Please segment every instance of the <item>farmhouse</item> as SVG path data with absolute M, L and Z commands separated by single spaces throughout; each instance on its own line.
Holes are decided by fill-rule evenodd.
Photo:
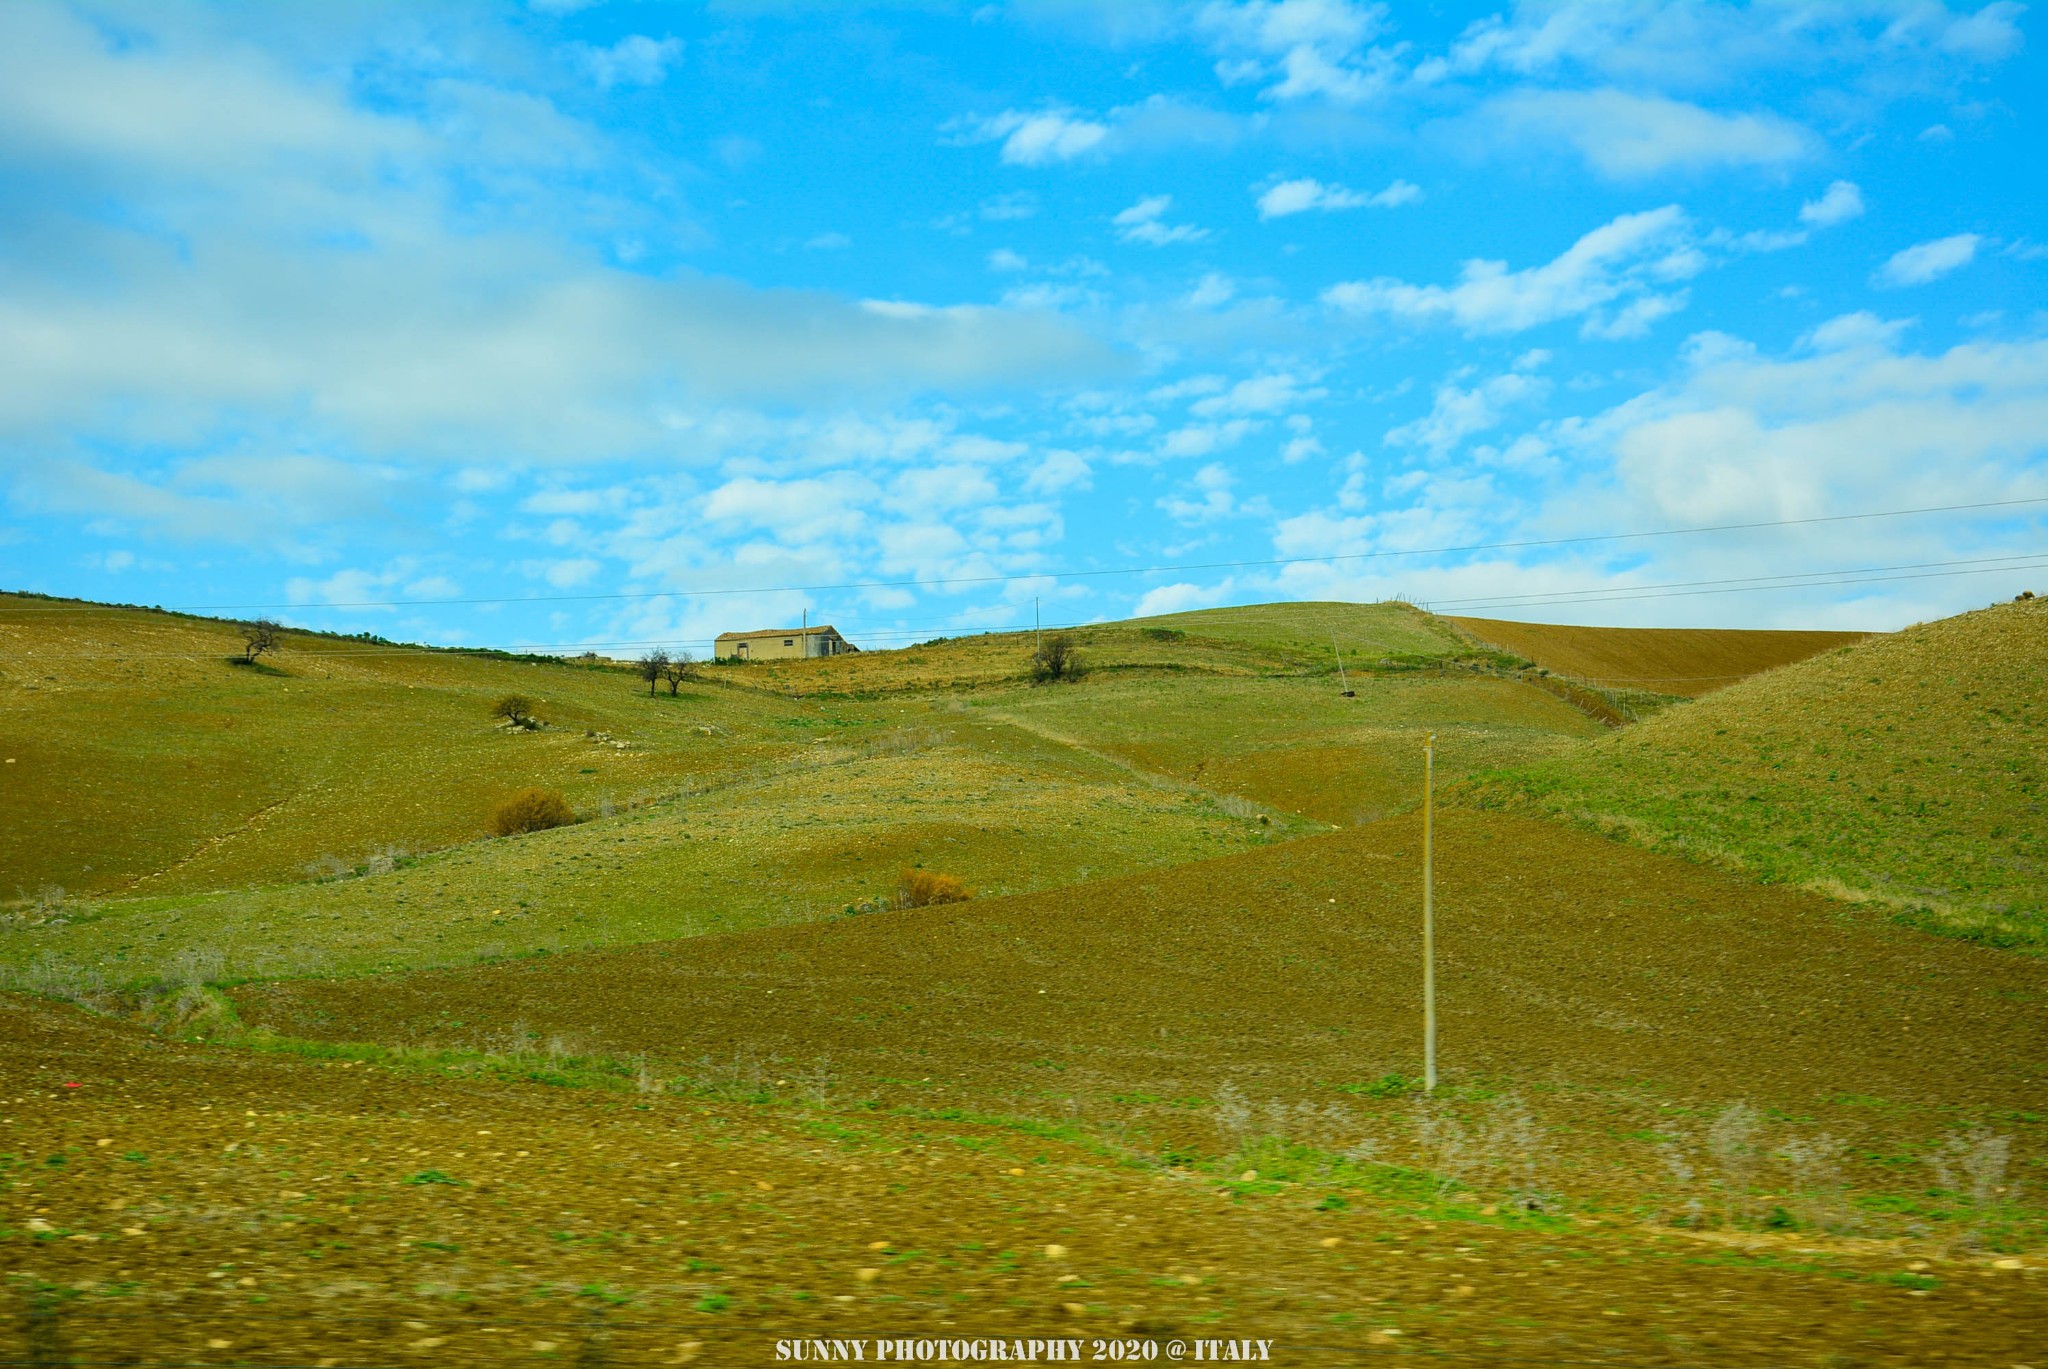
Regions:
M 850 643 L 830 625 L 793 629 L 775 629 L 721 634 L 715 639 L 714 654 L 718 659 L 749 659 L 758 660 L 829 656 L 857 652 L 858 648 Z

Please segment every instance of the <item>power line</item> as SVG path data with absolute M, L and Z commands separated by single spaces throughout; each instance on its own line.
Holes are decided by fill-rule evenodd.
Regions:
M 1802 526 L 2048 504 L 2048 495 L 2023 498 L 1870 512 L 1643 531 L 1309 556 L 1076 570 L 1050 570 L 1021 574 L 943 577 L 892 581 L 865 581 L 824 584 L 685 589 L 576 595 L 477 597 L 379 601 L 348 601 L 317 604 L 286 602 L 170 606 L 173 611 L 197 614 L 255 610 L 304 610 L 634 601 L 668 598 L 705 598 L 748 594 L 844 592 L 879 589 L 929 589 L 953 586 L 1275 567 L 1489 551 L 1518 550 Z

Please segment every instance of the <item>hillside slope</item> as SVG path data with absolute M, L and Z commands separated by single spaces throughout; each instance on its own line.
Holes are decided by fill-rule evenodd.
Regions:
M 477 838 L 492 802 L 527 784 L 559 788 L 581 809 L 749 770 L 808 742 L 819 711 L 771 696 L 701 686 L 653 699 L 624 671 L 486 658 L 295 633 L 257 670 L 231 662 L 242 646 L 232 623 L 101 606 L 0 595 L 0 888 L 0 900 L 53 883 L 75 894 L 177 893 L 304 877 L 308 868 L 360 863 L 378 851 L 433 849 Z M 547 729 L 522 733 L 494 726 L 489 706 L 507 692 L 534 697 Z M 586 731 L 610 734 L 623 746 L 586 737 Z
M 1872 634 L 1858 632 L 1584 627 L 1459 617 L 1445 619 L 1475 641 L 1519 655 L 1552 672 L 1603 685 L 1697 698 L 1757 674 L 1859 642 Z
M 2006 604 L 1886 635 L 1745 681 L 1592 746 L 1470 785 L 1463 801 L 1565 817 L 1654 848 L 1673 850 L 1769 881 L 1801 884 L 1839 898 L 1877 901 L 1938 930 L 2015 946 L 2048 947 L 2048 624 L 2048 600 Z

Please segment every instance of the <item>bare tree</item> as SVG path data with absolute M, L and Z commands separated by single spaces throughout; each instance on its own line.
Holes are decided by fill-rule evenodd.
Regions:
M 677 696 L 680 684 L 695 678 L 697 671 L 697 664 L 689 652 L 683 651 L 678 653 L 665 664 L 662 671 L 662 677 L 670 686 L 672 698 Z
M 1033 655 L 1031 665 L 1032 679 L 1037 682 L 1048 683 L 1077 679 L 1081 672 L 1081 660 L 1073 639 L 1069 634 L 1062 632 L 1045 637 Z
M 646 653 L 640 657 L 636 664 L 638 676 L 650 684 L 650 698 L 655 695 L 657 684 L 663 679 L 672 659 L 665 650 L 656 649 Z
M 260 619 L 242 625 L 240 630 L 245 644 L 244 662 L 253 665 L 261 654 L 275 650 L 279 645 L 282 629 L 276 622 L 266 619 Z

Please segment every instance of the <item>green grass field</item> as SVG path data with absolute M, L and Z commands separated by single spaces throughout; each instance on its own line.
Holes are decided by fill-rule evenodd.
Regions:
M 1833 897 L 1886 905 L 1934 930 L 2010 946 L 2048 948 L 2048 748 L 2048 604 L 2037 600 L 2007 604 L 1879 637 L 1747 680 L 1617 735 L 1522 770 L 1473 783 L 1465 802 L 1535 812 L 1582 823 L 1649 847 L 1677 851 L 1760 880 L 1802 885 Z
M 74 966 L 121 984 L 204 968 L 213 978 L 350 973 L 679 937 L 825 917 L 889 896 L 901 867 L 919 865 L 961 877 L 985 896 L 1036 890 L 1196 860 L 1406 807 L 1418 799 L 1421 734 L 1439 728 L 1446 776 L 1548 754 L 1599 729 L 1564 703 L 1509 680 L 1416 674 L 1427 650 L 1467 650 L 1408 606 L 1295 605 L 1266 616 L 1233 609 L 1079 632 L 1087 673 L 1078 683 L 1028 685 L 1029 638 L 964 638 L 899 653 L 709 669 L 677 697 L 650 695 L 623 669 L 511 661 L 294 634 L 261 671 L 232 663 L 233 630 L 204 620 L 20 600 L 4 623 L 17 662 L 0 697 L 18 741 L 0 784 L 5 870 L 25 911 L 0 932 L 0 963 Z M 481 836 L 490 803 L 526 784 L 560 789 L 588 820 L 568 829 L 496 841 Z M 1332 627 L 1359 657 L 1403 656 L 1399 671 L 1358 673 L 1356 697 L 1341 698 L 1317 636 Z M 546 728 L 526 733 L 493 724 L 490 703 L 515 690 L 535 698 Z

